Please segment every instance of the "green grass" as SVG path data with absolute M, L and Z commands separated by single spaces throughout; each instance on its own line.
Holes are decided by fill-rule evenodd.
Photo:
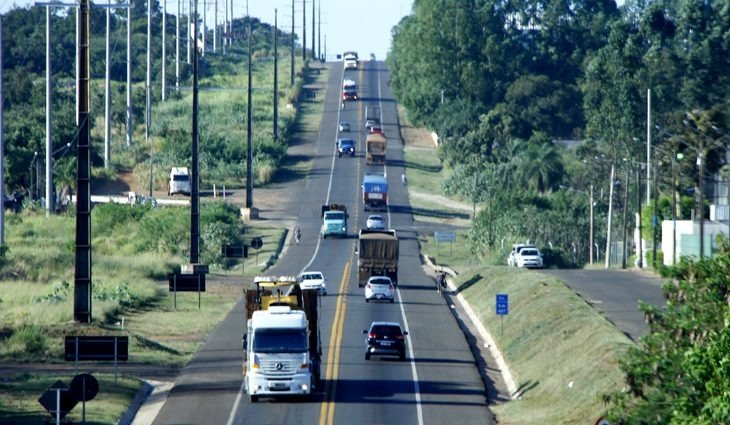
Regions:
M 69 386 L 74 374 L 70 373 L 62 375 L 45 375 L 23 374 L 6 377 L 0 383 L 0 423 L 19 425 L 27 425 L 43 423 L 45 419 L 50 417 L 37 400 L 51 386 L 58 380 Z M 99 391 L 96 397 L 86 403 L 86 423 L 90 425 L 109 424 L 116 424 L 142 385 L 138 379 L 121 376 L 115 385 L 113 374 L 93 374 L 99 383 Z M 81 423 L 82 417 L 82 406 L 80 402 L 65 418 L 75 423 Z
M 441 182 L 448 174 L 447 170 L 443 167 L 436 153 L 436 149 L 420 148 L 407 148 L 404 152 L 405 167 L 408 180 L 409 190 L 425 193 L 434 193 L 434 188 L 438 188 L 437 194 L 441 194 Z
M 579 424 L 592 423 L 602 414 L 604 407 L 600 399 L 602 394 L 620 390 L 623 385 L 623 376 L 618 367 L 618 357 L 633 343 L 602 316 L 556 279 L 536 272 L 498 267 L 481 267 L 462 274 L 455 283 L 485 326 L 493 335 L 509 366 L 521 395 L 520 399 L 491 407 L 502 424 Z M 501 321 L 495 311 L 495 297 L 497 293 L 509 293 L 510 313 Z

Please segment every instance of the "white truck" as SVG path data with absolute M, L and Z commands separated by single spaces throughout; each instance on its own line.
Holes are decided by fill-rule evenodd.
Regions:
M 175 194 L 191 195 L 191 178 L 187 167 L 173 167 L 170 173 L 170 177 L 168 187 L 168 196 L 171 196 Z
M 351 51 L 347 51 L 343 53 L 344 70 L 352 69 L 356 70 L 358 67 L 358 56 L 357 52 Z
M 298 395 L 307 396 L 320 387 L 321 344 L 319 338 L 317 289 L 301 289 L 295 277 L 274 278 L 268 277 L 258 277 L 254 280 L 256 290 L 246 290 L 247 312 L 246 334 L 242 337 L 245 352 L 243 365 L 244 387 L 252 402 L 256 402 L 261 397 L 294 396 Z

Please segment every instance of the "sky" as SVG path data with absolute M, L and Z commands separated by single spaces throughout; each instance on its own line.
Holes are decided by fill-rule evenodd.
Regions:
M 321 48 L 324 55 L 326 41 L 327 60 L 335 60 L 336 54 L 351 50 L 358 51 L 360 58 L 368 58 L 372 52 L 380 60 L 384 59 L 390 47 L 391 39 L 391 29 L 405 16 L 411 13 L 413 0 L 320 0 L 316 0 L 316 7 L 321 9 Z M 291 0 L 249 0 L 249 11 L 252 16 L 270 24 L 274 24 L 274 8 L 278 9 L 278 23 L 280 28 L 288 32 L 291 30 Z M 0 0 L 0 13 L 4 13 L 15 6 L 26 7 L 33 4 L 33 0 Z M 295 0 L 295 30 L 301 42 L 302 28 L 302 10 L 303 0 Z M 311 48 L 312 0 L 305 0 L 306 4 L 307 47 Z M 233 10 L 234 18 L 245 16 L 246 0 L 233 0 Z M 208 9 L 206 13 L 209 26 L 213 26 L 214 4 L 215 0 L 207 0 Z M 174 13 L 177 8 L 177 0 L 166 0 L 168 13 Z M 223 0 L 219 0 L 218 8 L 219 24 L 223 19 Z M 199 0 L 198 7 L 201 10 L 203 2 Z M 103 5 L 107 1 L 100 1 Z M 316 18 L 319 22 L 319 13 Z

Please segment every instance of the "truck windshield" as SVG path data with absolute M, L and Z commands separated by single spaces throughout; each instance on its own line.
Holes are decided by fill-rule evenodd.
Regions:
M 187 175 L 179 174 L 175 174 L 177 175 L 173 175 L 173 181 L 178 181 L 185 182 L 189 181 L 189 176 Z
M 326 221 L 327 220 L 344 220 L 345 217 L 343 212 L 327 212 L 325 216 Z
M 307 342 L 306 331 L 302 329 L 257 329 L 253 341 L 253 351 L 259 353 L 301 353 L 307 351 Z

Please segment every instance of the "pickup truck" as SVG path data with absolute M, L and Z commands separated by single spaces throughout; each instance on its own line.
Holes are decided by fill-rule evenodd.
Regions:
M 346 206 L 339 204 L 332 204 L 330 205 L 322 205 L 322 216 L 321 236 L 325 239 L 329 236 L 339 236 L 345 238 L 347 237 L 347 223 L 348 215 Z
M 337 145 L 337 149 L 338 157 L 342 157 L 342 155 L 348 155 L 354 158 L 355 154 L 355 140 L 348 138 L 338 139 Z

